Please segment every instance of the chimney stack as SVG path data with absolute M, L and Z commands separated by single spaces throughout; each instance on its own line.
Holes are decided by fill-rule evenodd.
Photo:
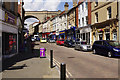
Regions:
M 65 2 L 64 9 L 66 11 L 68 11 L 68 6 L 69 8 L 68 2 Z
M 73 0 L 73 7 L 77 6 L 77 1 L 79 0 Z

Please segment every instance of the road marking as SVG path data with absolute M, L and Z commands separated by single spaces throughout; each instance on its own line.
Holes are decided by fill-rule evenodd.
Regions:
M 57 65 L 55 66 L 58 66 L 59 70 L 60 68 L 60 64 L 57 60 L 53 58 L 53 63 Z M 66 70 L 67 74 L 66 72 L 67 79 L 68 78 L 72 77 L 72 74 L 68 71 L 67 67 Z M 47 55 L 49 60 L 50 62 L 50 57 L 51 56 Z M 58 71 L 60 72 L 60 70 Z
M 66 73 L 67 71 L 66 76 L 70 76 L 67 78 L 72 77 L 72 75 L 68 70 L 66 66 Z M 56 63 L 59 68 L 60 68 L 60 64 L 57 60 L 53 58 L 54 62 Z

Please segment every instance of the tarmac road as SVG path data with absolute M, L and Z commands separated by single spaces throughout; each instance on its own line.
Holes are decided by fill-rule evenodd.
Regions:
M 61 63 L 65 63 L 67 66 L 67 72 L 70 78 L 118 78 L 118 62 L 119 58 L 109 58 L 105 56 L 97 55 L 91 53 L 93 52 L 85 52 L 74 50 L 74 48 L 69 48 L 62 46 L 57 45 L 54 43 L 40 43 L 40 47 L 45 47 L 47 50 L 47 54 L 49 55 L 51 49 L 55 51 L 53 51 L 54 53 L 54 58 L 58 65 Z

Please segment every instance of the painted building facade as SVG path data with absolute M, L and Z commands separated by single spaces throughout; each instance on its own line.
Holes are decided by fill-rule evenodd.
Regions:
M 17 15 L 18 11 L 18 2 L 0 2 L 1 3 L 0 6 L 1 4 L 0 9 L 1 14 L 2 12 L 2 17 L 0 17 L 0 24 L 2 24 L 2 26 L 0 26 L 1 27 L 3 28 L 0 28 L 0 33 L 2 36 L 2 56 L 3 58 L 7 58 L 12 56 L 18 53 L 18 34 L 19 22 L 18 18 L 19 19 Z
M 79 39 L 85 41 L 89 44 L 91 44 L 91 38 L 90 40 L 91 34 L 91 27 L 90 26 L 91 22 L 88 20 L 91 20 L 89 16 L 91 16 L 91 12 L 90 14 L 89 12 L 91 8 L 90 2 L 89 2 L 86 0 L 83 1 L 78 3 L 78 29 L 76 31 L 76 35 L 77 39 Z
M 113 40 L 118 41 L 118 36 L 119 38 L 118 33 L 118 18 L 117 20 L 118 14 L 118 7 L 117 0 L 115 0 L 111 2 L 92 2 L 91 5 L 91 16 L 92 14 L 91 18 L 92 24 L 91 26 L 92 30 L 92 38 L 91 36 L 92 40 L 92 43 L 97 40 Z

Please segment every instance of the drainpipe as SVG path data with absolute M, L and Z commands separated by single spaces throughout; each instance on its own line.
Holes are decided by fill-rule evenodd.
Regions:
M 118 36 L 119 40 L 119 44 L 120 42 L 120 0 L 118 0 L 118 27 L 119 31 L 118 29 L 119 34 L 118 32 L 119 38 Z

